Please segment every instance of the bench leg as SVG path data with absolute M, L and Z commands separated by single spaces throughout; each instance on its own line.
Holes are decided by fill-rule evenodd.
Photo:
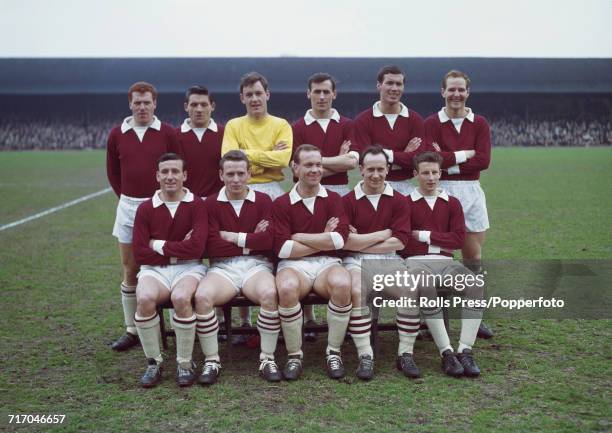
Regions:
M 231 362 L 232 358 L 232 346 L 233 348 L 232 341 L 232 308 L 229 302 L 223 306 L 223 313 L 225 322 L 226 332 L 226 336 L 227 340 L 226 345 L 228 352 L 228 357 Z
M 373 349 L 374 357 L 374 359 L 377 359 L 379 355 L 380 344 L 379 340 L 378 331 L 378 318 L 376 317 L 371 319 L 371 345 Z
M 163 349 L 166 350 L 168 349 L 167 336 L 165 326 L 165 321 L 163 308 L 160 306 L 157 307 L 157 312 L 160 319 L 160 331 L 162 342 Z

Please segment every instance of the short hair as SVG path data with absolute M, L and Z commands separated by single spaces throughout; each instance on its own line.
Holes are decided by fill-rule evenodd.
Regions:
M 315 151 L 320 153 L 321 155 L 321 150 L 317 147 L 311 144 L 302 144 L 296 149 L 293 155 L 293 161 L 295 164 L 299 164 L 300 153 L 302 152 Z
M 401 74 L 403 77 L 403 83 L 405 83 L 405 73 L 396 65 L 385 65 L 378 71 L 377 78 L 378 83 L 382 83 L 384 80 L 384 76 L 387 74 Z
M 184 172 L 186 169 L 186 162 L 184 158 L 178 154 L 169 152 L 170 153 L 165 153 L 160 156 L 157 161 L 157 168 L 159 171 L 159 165 L 163 162 L 175 160 L 179 160 L 182 161 L 182 168 Z
M 385 155 L 384 156 L 388 166 L 390 162 L 388 155 L 385 153 L 383 148 L 379 145 L 372 145 L 367 148 L 361 153 L 359 163 L 361 165 L 363 165 L 364 160 L 367 155 L 378 155 L 380 154 Z
M 236 162 L 245 161 L 247 170 L 249 170 L 251 165 L 249 160 L 245 153 L 240 150 L 235 149 L 227 152 L 223 156 L 220 160 L 219 165 L 220 170 L 224 171 L 224 166 L 225 162 L 229 161 Z
M 469 89 L 471 81 L 467 74 L 461 71 L 457 70 L 452 70 L 448 72 L 447 72 L 442 80 L 442 89 L 446 89 L 447 78 L 463 78 L 466 82 L 466 88 Z
M 155 87 L 151 84 L 142 80 L 131 85 L 128 91 L 128 100 L 131 104 L 132 100 L 132 93 L 136 92 L 137 93 L 141 93 L 150 92 L 154 101 L 156 101 L 157 97 L 157 91 Z
M 189 101 L 189 97 L 192 95 L 203 95 L 208 96 L 210 102 L 214 104 L 214 99 L 212 95 L 209 91 L 205 86 L 198 85 L 194 85 L 190 87 L 186 90 L 185 97 L 185 102 L 188 103 Z
M 336 89 L 337 82 L 335 78 L 331 75 L 329 73 L 319 72 L 310 76 L 308 80 L 308 89 L 311 90 L 311 85 L 314 83 L 318 84 L 329 80 L 331 82 L 332 86 L 332 90 L 335 91 Z
M 433 163 L 437 163 L 441 169 L 443 161 L 443 157 L 438 153 L 429 151 L 414 155 L 413 162 L 414 168 L 418 173 L 419 169 L 419 164 L 425 162 Z
M 241 77 L 240 84 L 240 93 L 242 93 L 244 87 L 253 85 L 258 82 L 260 82 L 265 90 L 268 91 L 268 81 L 264 76 L 257 72 L 253 71 L 245 74 Z

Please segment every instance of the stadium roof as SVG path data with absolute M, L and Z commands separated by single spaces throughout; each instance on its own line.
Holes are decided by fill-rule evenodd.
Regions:
M 256 69 L 267 77 L 273 92 L 303 92 L 309 74 L 322 71 L 329 72 L 339 79 L 341 92 L 373 92 L 378 68 L 394 62 L 407 72 L 407 91 L 415 93 L 433 93 L 438 91 L 440 78 L 450 69 L 461 69 L 469 74 L 473 82 L 472 88 L 477 92 L 566 93 L 612 93 L 612 59 L 536 59 L 514 58 L 288 58 L 188 58 L 52 59 L 0 59 L 0 94 L 75 94 L 124 93 L 133 82 L 140 80 L 150 81 L 163 93 L 181 92 L 191 84 L 204 84 L 216 93 L 237 92 L 240 75 Z

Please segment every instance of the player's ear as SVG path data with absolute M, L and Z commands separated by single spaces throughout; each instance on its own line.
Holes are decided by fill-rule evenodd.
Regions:
M 269 101 L 270 99 L 270 94 L 269 90 L 266 90 L 265 95 L 266 93 L 266 101 Z
M 187 180 L 187 174 L 188 174 L 187 170 L 183 170 L 183 181 Z
M 217 105 L 213 102 L 210 104 L 211 108 L 211 112 L 213 112 L 215 110 L 216 106 Z
M 223 170 L 221 169 L 219 169 L 219 177 L 222 182 L 223 180 Z
M 413 177 L 416 177 L 418 175 L 418 171 L 415 169 L 413 169 Z
M 441 94 L 441 95 L 444 99 L 445 88 L 442 87 L 440 90 Z
M 184 104 L 184 111 L 187 112 L 188 112 L 188 104 L 186 101 Z

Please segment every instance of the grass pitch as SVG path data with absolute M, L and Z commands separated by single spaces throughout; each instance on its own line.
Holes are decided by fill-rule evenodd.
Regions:
M 137 383 L 146 365 L 140 348 L 119 355 L 106 346 L 124 331 L 118 287 L 121 277 L 117 247 L 111 232 L 116 198 L 108 194 L 0 233 L 0 283 L 3 299 L 1 310 L 0 388 L 2 392 L 1 429 L 11 431 L 166 431 L 291 432 L 516 431 L 610 431 L 610 320 L 500 320 L 487 322 L 497 331 L 494 340 L 476 342 L 476 358 L 484 374 L 477 380 L 453 380 L 442 375 L 433 342 L 416 342 L 415 356 L 424 378 L 410 382 L 393 369 L 398 336 L 382 332 L 381 356 L 376 360 L 376 379 L 366 384 L 355 379 L 356 355 L 352 343 L 342 348 L 349 373 L 344 381 L 332 382 L 323 373 L 324 334 L 315 343 L 305 344 L 305 374 L 300 382 L 269 385 L 256 376 L 258 350 L 220 346 L 224 368 L 218 384 L 210 388 L 179 389 L 174 382 L 174 344 L 169 344 L 164 383 L 152 390 L 142 390 Z M 482 177 L 492 224 L 484 251 L 486 258 L 576 259 L 612 259 L 612 151 L 608 149 L 511 149 L 495 149 L 491 169 Z M 0 226 L 106 187 L 103 152 L 35 152 L 31 153 L 0 153 Z M 9 414 L 66 414 L 63 425 L 9 424 Z M 283 346 L 276 352 L 281 363 L 285 358 Z M 197 343 L 194 354 L 199 363 L 202 357 Z M 450 337 L 456 345 L 457 333 Z

